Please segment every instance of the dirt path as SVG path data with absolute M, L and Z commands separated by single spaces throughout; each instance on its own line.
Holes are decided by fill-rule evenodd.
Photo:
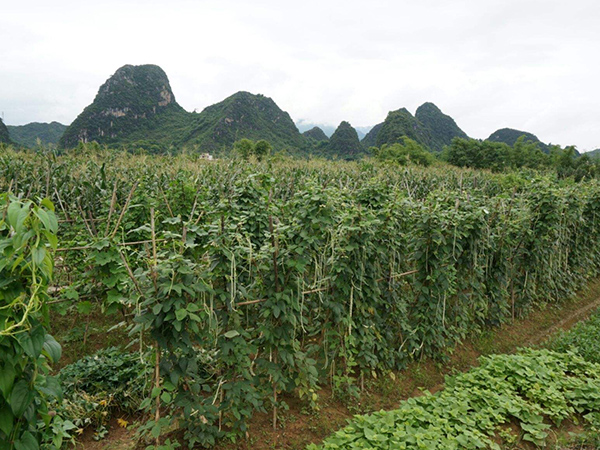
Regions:
M 570 314 L 559 322 L 526 343 L 525 346 L 534 346 L 540 344 L 553 335 L 561 330 L 568 330 L 581 321 L 585 319 L 593 312 L 600 307 L 600 296 L 595 301 L 578 309 Z

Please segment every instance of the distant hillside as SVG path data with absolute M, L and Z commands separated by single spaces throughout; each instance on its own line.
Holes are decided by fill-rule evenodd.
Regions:
M 549 151 L 549 146 L 538 139 L 538 137 L 533 134 L 526 132 L 508 128 L 504 128 L 496 131 L 489 136 L 487 140 L 494 142 L 500 142 L 505 143 L 512 147 L 517 140 L 522 136 L 525 136 L 525 140 L 537 143 L 540 148 L 543 152 L 548 153 Z
M 10 137 L 9 136 L 9 132 L 1 118 L 0 120 L 0 143 L 10 143 L 11 141 Z
M 67 126 L 57 122 L 45 123 L 34 122 L 25 125 L 17 126 L 7 126 L 12 140 L 16 143 L 26 147 L 32 148 L 38 145 L 37 140 L 39 139 L 42 146 L 54 145 L 58 144 L 59 140 L 67 128 Z
M 328 141 L 329 137 L 326 135 L 322 129 L 316 126 L 306 131 L 301 134 L 306 137 L 311 138 L 318 142 L 321 141 Z
M 361 143 L 364 149 L 367 150 L 371 147 L 375 147 L 377 144 L 377 136 L 383 125 L 383 123 L 379 123 L 372 128 L 365 136 L 361 141 Z
M 429 130 L 431 138 L 431 149 L 437 151 L 442 151 L 444 146 L 449 145 L 454 137 L 467 138 L 467 134 L 459 128 L 455 121 L 450 116 L 446 115 L 433 103 L 427 102 L 420 106 L 416 111 L 415 118 Z
M 400 142 L 402 137 L 405 136 L 429 148 L 433 148 L 433 139 L 430 130 L 419 121 L 405 108 L 400 109 L 389 113 L 381 128 L 377 134 L 376 141 L 376 146 L 380 147 L 385 144 L 391 144 Z
M 100 88 L 92 104 L 87 107 L 66 130 L 59 142 L 59 146 L 64 148 L 75 147 L 80 141 L 85 142 L 96 141 L 102 144 L 120 144 L 144 141 L 153 144 L 170 144 L 174 136 L 189 124 L 189 114 L 176 102 L 166 74 L 160 67 L 153 65 L 144 65 L 138 66 L 126 65 L 117 70 Z
M 285 149 L 299 150 L 305 146 L 305 141 L 287 112 L 281 110 L 271 98 L 246 92 L 239 92 L 218 103 L 206 108 L 199 114 L 195 114 L 192 122 L 187 133 L 183 134 L 178 144 L 183 145 L 198 145 L 201 150 L 218 154 L 230 150 L 234 142 L 240 139 L 245 138 L 256 140 L 264 139 L 270 142 L 275 151 Z
M 587 155 L 591 158 L 600 158 L 600 148 L 582 154 Z
M 330 139 L 327 148 L 327 156 L 350 160 L 359 158 L 363 151 L 356 130 L 347 121 L 342 121 Z

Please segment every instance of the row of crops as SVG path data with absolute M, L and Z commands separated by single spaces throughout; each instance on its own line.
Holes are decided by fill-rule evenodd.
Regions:
M 318 407 L 318 389 L 325 384 L 349 390 L 372 373 L 400 369 L 417 357 L 443 358 L 447 351 L 468 335 L 523 314 L 538 305 L 567 298 L 599 271 L 600 187 L 595 181 L 577 184 L 528 173 L 503 175 L 436 168 L 424 170 L 381 165 L 370 162 L 266 161 L 259 164 L 230 161 L 202 161 L 188 156 L 154 157 L 88 152 L 62 156 L 7 152 L 0 156 L 0 191 L 10 191 L 9 201 L 19 205 L 18 198 L 49 198 L 54 205 L 59 225 L 52 307 L 71 308 L 91 303 L 101 304 L 107 314 L 117 314 L 130 336 L 129 344 L 155 367 L 154 389 L 144 405 L 151 414 L 145 430 L 157 442 L 176 425 L 187 445 L 214 443 L 217 438 L 245 433 L 249 418 L 258 411 L 271 412 L 274 427 L 286 406 L 286 395 L 299 395 L 309 406 Z

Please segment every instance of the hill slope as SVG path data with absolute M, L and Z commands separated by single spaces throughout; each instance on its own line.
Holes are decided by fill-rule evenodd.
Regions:
M 371 147 L 377 146 L 377 136 L 383 125 L 383 122 L 374 126 L 365 136 L 361 141 L 363 148 L 367 150 Z
M 235 141 L 244 138 L 255 140 L 265 139 L 270 142 L 274 150 L 290 149 L 297 150 L 305 147 L 305 141 L 287 112 L 281 110 L 271 98 L 246 92 L 239 92 L 218 103 L 206 108 L 199 114 L 193 114 L 192 122 L 187 131 L 175 145 L 198 145 L 200 150 L 217 154 L 229 151 Z
M 321 141 L 328 141 L 329 137 L 326 135 L 322 129 L 316 126 L 306 131 L 301 134 L 306 137 L 311 138 L 318 142 Z
M 391 111 L 388 115 L 377 135 L 376 140 L 376 146 L 380 147 L 385 144 L 391 144 L 399 142 L 404 135 L 429 148 L 433 148 L 433 141 L 430 130 L 419 121 L 404 107 L 396 111 Z
M 326 149 L 326 156 L 331 158 L 336 157 L 349 160 L 359 158 L 363 150 L 356 131 L 348 122 L 344 121 L 343 120 L 329 140 L 329 144 Z
M 45 123 L 34 122 L 25 125 L 17 126 L 7 126 L 12 140 L 16 143 L 27 147 L 32 148 L 38 145 L 37 140 L 39 139 L 41 145 L 45 146 L 58 144 L 59 140 L 67 128 L 67 126 L 57 122 Z
M 431 149 L 437 151 L 442 151 L 444 146 L 449 145 L 454 137 L 467 138 L 467 134 L 462 130 L 458 126 L 452 117 L 445 114 L 433 103 L 427 102 L 420 106 L 416 111 L 415 118 L 430 131 L 431 139 Z
M 9 136 L 9 132 L 1 118 L 0 121 L 0 143 L 10 143 L 11 141 Z
M 126 65 L 117 70 L 100 88 L 92 104 L 87 107 L 66 130 L 59 142 L 59 146 L 65 148 L 76 146 L 80 141 L 85 142 L 96 141 L 102 144 L 122 144 L 142 140 L 155 144 L 168 144 L 175 133 L 189 124 L 189 114 L 176 101 L 165 73 L 160 67 L 153 65 L 142 65 L 138 66 Z
M 512 147 L 517 140 L 520 136 L 525 136 L 525 140 L 533 142 L 538 144 L 541 150 L 548 154 L 549 150 L 549 146 L 538 139 L 534 134 L 518 130 L 508 128 L 504 128 L 496 131 L 490 135 L 487 139 L 488 141 L 505 143 Z

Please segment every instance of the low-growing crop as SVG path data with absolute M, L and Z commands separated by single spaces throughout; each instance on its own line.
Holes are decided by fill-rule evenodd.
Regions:
M 562 332 L 551 340 L 547 346 L 556 351 L 570 351 L 574 352 L 591 362 L 600 363 L 600 310 L 593 314 L 587 320 L 580 323 L 567 332 Z
M 136 413 L 142 402 L 150 393 L 152 370 L 147 360 L 137 353 L 128 353 L 113 347 L 98 351 L 94 354 L 83 358 L 63 368 L 59 374 L 59 379 L 62 385 L 64 398 L 59 407 L 62 415 L 68 418 L 80 429 L 90 425 L 99 428 L 104 426 L 115 412 L 126 414 Z
M 511 421 L 520 425 L 519 439 L 540 445 L 544 443 L 552 423 L 558 425 L 566 419 L 580 416 L 589 421 L 595 421 L 600 408 L 600 365 L 588 362 L 572 353 L 558 353 L 547 350 L 529 350 L 513 355 L 497 355 L 481 358 L 481 366 L 459 375 L 447 378 L 445 389 L 433 395 L 429 394 L 404 401 L 396 410 L 355 417 L 349 425 L 325 440 L 322 446 L 310 445 L 307 450 L 424 449 L 500 449 L 497 440 L 504 438 L 510 446 L 515 443 L 515 437 L 506 427 Z

